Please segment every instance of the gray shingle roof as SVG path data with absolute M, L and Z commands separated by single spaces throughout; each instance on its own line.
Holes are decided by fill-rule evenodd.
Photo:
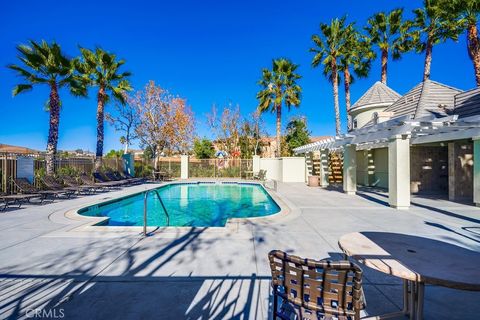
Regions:
M 463 91 L 431 80 L 427 80 L 420 83 L 413 88 L 389 107 L 384 110 L 387 112 L 393 112 L 395 117 L 401 116 L 409 114 L 414 116 L 414 118 L 418 118 L 434 114 L 435 115 L 444 116 L 446 110 L 453 110 L 454 105 L 455 96 Z
M 353 105 L 351 109 L 364 106 L 373 104 L 388 103 L 392 103 L 398 100 L 402 96 L 381 82 L 377 81 L 374 85 L 367 90 Z
M 471 90 L 463 92 L 455 96 L 455 107 L 453 113 L 459 115 L 460 118 L 471 116 L 478 115 L 480 114 L 480 88 L 476 88 Z

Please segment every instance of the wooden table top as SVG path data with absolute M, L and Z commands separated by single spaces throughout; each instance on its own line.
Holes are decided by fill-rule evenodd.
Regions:
M 459 289 L 480 291 L 480 252 L 474 251 L 445 242 L 411 235 L 382 232 L 362 232 L 348 234 L 341 237 L 338 243 L 343 252 L 361 263 L 378 271 L 404 279 Z

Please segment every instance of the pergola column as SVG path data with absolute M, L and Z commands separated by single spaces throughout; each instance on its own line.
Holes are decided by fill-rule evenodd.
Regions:
M 320 152 L 320 157 L 319 161 L 320 167 L 320 174 L 319 183 L 320 187 L 328 187 L 329 183 L 329 165 L 328 160 L 329 150 L 327 149 L 321 149 Z
M 406 135 L 398 135 L 390 139 L 388 146 L 388 164 L 389 186 L 389 202 L 390 206 L 399 209 L 408 209 L 410 205 L 410 137 Z
M 356 193 L 357 189 L 357 181 L 356 172 L 357 168 L 356 159 L 356 145 L 345 145 L 344 148 L 343 171 L 343 189 L 344 193 L 351 195 Z
M 473 200 L 476 205 L 480 207 L 480 136 L 478 136 L 473 138 L 473 163 Z

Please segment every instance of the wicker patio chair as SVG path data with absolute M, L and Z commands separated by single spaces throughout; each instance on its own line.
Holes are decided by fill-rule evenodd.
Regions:
M 364 308 L 362 284 L 362 270 L 356 265 L 348 261 L 336 261 L 304 259 L 297 256 L 287 254 L 278 250 L 273 250 L 268 254 L 272 275 L 273 299 L 273 319 L 297 319 L 302 320 L 323 319 L 360 320 L 360 311 Z M 278 298 L 282 300 L 278 309 Z

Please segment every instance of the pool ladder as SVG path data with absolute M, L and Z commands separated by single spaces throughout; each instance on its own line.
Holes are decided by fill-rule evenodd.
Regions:
M 169 226 L 169 219 L 170 221 L 169 215 L 163 202 L 163 201 L 160 196 L 158 190 L 154 189 L 153 189 L 146 191 L 144 195 L 144 218 L 143 235 L 146 236 L 147 234 L 147 204 L 148 194 L 153 191 L 156 194 L 159 201 L 165 213 L 166 218 L 167 226 Z

